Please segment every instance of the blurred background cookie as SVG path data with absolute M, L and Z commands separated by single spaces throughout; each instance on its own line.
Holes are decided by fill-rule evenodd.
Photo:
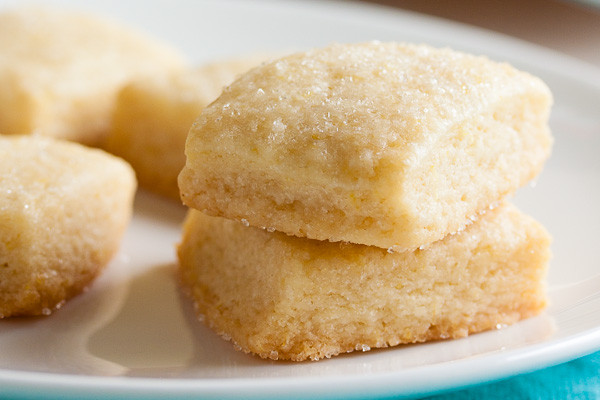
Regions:
M 184 147 L 189 129 L 204 107 L 217 98 L 225 86 L 231 83 L 239 75 L 266 60 L 267 55 L 257 55 L 207 64 L 197 68 L 135 80 L 126 85 L 119 93 L 113 115 L 112 126 L 105 147 L 109 151 L 127 160 L 135 170 L 141 187 L 180 201 L 177 178 L 185 163 Z
M 0 136 L 0 233 L 0 317 L 27 315 L 47 315 L 90 284 L 116 252 L 131 215 L 136 184 L 133 170 L 125 162 L 100 150 L 87 148 L 78 144 L 30 135 L 26 136 Z
M 185 64 L 178 52 L 163 44 L 130 29 L 98 17 L 70 11 L 40 8 L 19 8 L 0 12 L 0 134 L 26 134 L 35 133 L 75 141 L 90 145 L 98 145 L 108 132 L 111 112 L 118 91 L 124 83 L 135 77 L 150 75 L 180 68 Z

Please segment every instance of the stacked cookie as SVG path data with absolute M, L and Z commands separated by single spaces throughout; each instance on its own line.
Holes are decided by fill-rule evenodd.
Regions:
M 187 218 L 179 251 L 181 277 L 209 325 L 243 350 L 271 359 L 314 360 L 346 352 L 464 335 L 511 323 L 538 313 L 545 305 L 544 275 L 549 257 L 549 236 L 542 227 L 503 199 L 539 173 L 553 143 L 547 125 L 552 95 L 542 81 L 507 65 L 445 49 L 423 46 L 373 42 L 353 45 L 338 45 L 288 56 L 253 69 L 225 89 L 221 96 L 204 110 L 191 129 L 186 144 L 186 165 L 178 178 L 183 202 L 193 208 Z
M 23 7 L 0 12 L 0 111 L 0 134 L 29 134 L 35 132 L 45 136 L 70 140 L 93 146 L 101 144 L 109 130 L 111 113 L 117 93 L 122 86 L 135 77 L 162 74 L 183 68 L 184 62 L 180 54 L 168 46 L 124 26 L 83 13 L 57 9 Z

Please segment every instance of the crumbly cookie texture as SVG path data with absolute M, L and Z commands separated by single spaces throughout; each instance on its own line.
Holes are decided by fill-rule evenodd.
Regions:
M 552 94 L 542 81 L 508 65 L 446 49 L 437 49 L 424 45 L 370 42 L 361 44 L 337 45 L 288 56 L 253 69 L 228 87 L 219 98 L 204 110 L 191 129 L 186 146 L 186 165 L 179 177 L 183 203 L 211 215 L 246 221 L 251 225 L 320 240 L 345 241 L 404 251 L 427 245 L 463 228 L 471 218 L 537 175 L 550 152 L 552 139 L 547 125 Z
M 35 132 L 48 136 L 75 141 L 90 145 L 99 145 L 108 132 L 111 112 L 118 90 L 128 81 L 134 77 L 157 74 L 183 67 L 182 57 L 174 50 L 125 27 L 84 14 L 75 12 L 41 8 L 19 8 L 0 12 L 0 134 L 27 134 Z
M 227 60 L 208 64 L 198 68 L 134 80 L 125 86 L 118 95 L 112 121 L 112 127 L 107 138 L 106 149 L 128 161 L 136 171 L 140 186 L 160 194 L 180 200 L 177 178 L 185 163 L 184 147 L 189 129 L 204 107 L 217 98 L 225 86 L 234 81 L 237 76 L 266 60 L 268 56 L 257 54 L 238 59 Z
M 70 298 L 79 293 L 95 278 L 116 252 L 132 211 L 132 201 L 136 186 L 134 172 L 125 162 L 99 150 L 86 148 L 81 145 L 33 135 L 16 136 L 0 136 L 0 237 L 0 317 L 49 314 Z
M 495 328 L 499 324 L 510 324 L 539 313 L 546 304 L 544 279 L 550 254 L 548 233 L 536 222 L 508 203 L 488 212 L 462 232 L 432 244 L 428 249 L 394 254 L 373 246 L 312 240 L 245 226 L 239 222 L 209 216 L 192 209 L 185 222 L 183 240 L 178 249 L 181 279 L 209 326 L 234 343 L 241 350 L 271 359 L 316 360 L 347 352 L 439 339 L 462 337 L 472 333 Z

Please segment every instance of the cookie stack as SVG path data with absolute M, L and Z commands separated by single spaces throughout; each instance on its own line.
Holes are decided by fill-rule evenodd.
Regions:
M 539 224 L 503 200 L 539 173 L 552 147 L 548 118 L 552 95 L 540 79 L 488 59 L 422 45 L 371 42 L 351 45 L 337 45 L 289 56 L 255 68 L 239 78 L 202 112 L 190 131 L 186 145 L 186 165 L 178 178 L 182 199 L 190 208 L 179 250 L 181 278 L 208 324 L 242 350 L 270 359 L 315 360 L 344 352 L 467 335 L 538 314 L 546 304 L 544 277 L 549 257 L 549 236 Z

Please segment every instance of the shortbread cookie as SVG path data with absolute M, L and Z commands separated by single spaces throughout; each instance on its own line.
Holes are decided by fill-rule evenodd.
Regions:
M 48 314 L 85 288 L 109 261 L 117 249 L 124 230 L 130 218 L 136 178 L 131 167 L 121 160 L 99 150 L 86 148 L 80 145 L 36 136 L 0 136 L 0 237 L 0 317 Z
M 118 91 L 123 84 L 134 77 L 154 74 L 181 68 L 183 64 L 182 58 L 173 50 L 127 28 L 80 13 L 36 8 L 20 8 L 0 13 L 0 134 L 28 134 L 34 132 L 44 135 L 97 145 L 108 132 L 111 111 Z
M 113 116 L 113 124 L 107 140 L 106 148 L 111 152 L 122 157 L 132 165 L 136 172 L 140 186 L 163 195 L 180 200 L 177 177 L 185 163 L 184 146 L 189 129 L 204 107 L 217 98 L 224 87 L 232 82 L 237 76 L 264 61 L 267 57 L 262 54 L 239 59 L 213 63 L 194 69 L 135 80 L 122 89 L 118 96 Z
M 508 65 L 445 49 L 435 49 L 427 46 L 372 42 L 352 45 L 338 45 L 285 57 L 252 70 L 227 88 L 217 100 L 205 109 L 191 130 L 186 147 L 187 162 L 179 178 L 184 203 L 207 214 L 247 221 L 250 225 L 275 229 L 290 234 L 322 240 L 347 241 L 403 251 L 425 245 L 463 228 L 469 219 L 538 174 L 549 154 L 552 141 L 547 125 L 552 94 L 543 82 Z
M 226 338 L 230 338 L 239 349 L 270 359 L 315 360 L 347 352 L 437 339 L 456 338 L 495 327 L 499 324 L 510 324 L 540 312 L 546 303 L 544 278 L 549 257 L 549 237 L 542 226 L 509 204 L 490 211 L 463 231 L 434 243 L 427 249 L 401 253 L 390 253 L 379 247 L 305 239 L 245 226 L 238 222 L 205 215 L 195 210 L 190 211 L 185 223 L 183 240 L 179 248 L 180 270 L 183 283 L 189 290 L 199 312 L 213 329 Z

